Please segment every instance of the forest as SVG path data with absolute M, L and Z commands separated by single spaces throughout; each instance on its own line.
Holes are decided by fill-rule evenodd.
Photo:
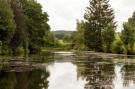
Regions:
M 130 3 L 135 6 L 135 0 L 117 0 L 119 1 L 111 0 L 0 0 L 0 89 L 135 89 L 135 7 L 130 7 Z M 127 9 L 134 9 L 134 12 L 132 11 L 130 16 L 120 15 L 122 18 L 119 19 L 128 18 L 126 20 L 121 20 L 122 24 L 119 30 L 119 20 L 117 22 L 117 15 L 122 12 L 117 12 L 116 8 L 121 9 L 126 13 L 130 13 Z M 81 15 L 79 8 L 84 10 L 80 19 L 79 16 Z M 81 7 L 87 3 L 87 7 Z M 114 8 L 113 3 L 117 5 Z M 49 23 L 53 21 L 53 24 Z M 67 12 L 74 12 L 70 13 Z
M 0 0 L 0 54 L 3 55 L 8 55 L 27 54 L 39 53 L 43 50 L 50 50 L 56 48 L 60 50 L 68 50 L 91 51 L 100 52 L 111 53 L 124 54 L 128 54 L 132 55 L 135 54 L 135 11 L 132 16 L 131 18 L 130 16 L 127 22 L 123 22 L 123 27 L 121 30 L 121 32 L 117 32 L 117 21 L 115 21 L 115 13 L 113 9 L 109 3 L 109 0 L 91 0 L 89 1 L 89 5 L 86 9 L 84 14 L 84 18 L 81 19 L 83 20 L 77 20 L 76 23 L 76 31 L 66 32 L 67 31 L 63 32 L 60 33 L 59 31 L 53 32 L 50 25 L 48 24 L 49 18 L 49 17 L 48 13 L 43 11 L 42 9 L 42 5 L 35 0 Z
M 77 24 L 76 30 L 78 31 L 74 32 L 73 32 L 71 36 L 69 37 L 66 36 L 64 39 L 65 41 L 71 39 L 70 42 L 72 44 L 71 47 L 72 48 L 76 50 L 80 50 L 84 51 L 88 50 L 89 51 L 102 52 L 109 53 L 122 54 L 126 54 L 131 55 L 135 54 L 135 11 L 132 16 L 133 17 L 129 17 L 127 22 L 123 22 L 123 28 L 118 33 L 117 28 L 117 21 L 115 21 L 115 14 L 114 10 L 109 3 L 109 0 L 90 0 L 89 3 L 90 3 L 88 7 L 86 9 L 84 15 L 84 19 L 82 20 L 77 20 L 76 24 Z
M 52 42 L 53 40 L 51 36 L 53 36 L 51 32 L 50 31 L 50 27 L 48 23 L 47 23 L 49 19 L 48 20 L 48 16 L 47 12 L 43 12 L 42 10 L 42 6 L 35 0 L 0 0 L 0 38 L 0 42 L 1 54 L 10 54 L 12 55 L 20 53 L 35 53 L 41 51 L 41 48 L 45 46 L 46 45 L 52 45 Z

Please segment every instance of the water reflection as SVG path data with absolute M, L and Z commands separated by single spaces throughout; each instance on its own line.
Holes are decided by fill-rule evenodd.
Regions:
M 126 88 L 127 87 L 132 83 L 135 83 L 135 64 L 126 64 L 122 67 L 121 74 L 122 72 L 123 84 Z
M 76 64 L 78 68 L 77 70 L 78 72 L 78 76 L 81 77 L 87 81 L 87 83 L 85 85 L 85 89 L 113 89 L 113 80 L 115 76 L 114 67 L 116 66 L 111 62 L 113 61 L 106 61 L 101 58 L 97 58 L 91 56 L 85 57 L 84 61 L 85 60 L 86 61 L 87 60 L 88 62 L 85 62 L 81 61 L 80 63 L 80 59 L 78 59 L 79 63 Z
M 0 89 L 48 89 L 48 83 L 47 79 L 49 76 L 49 72 L 48 72 L 44 69 L 45 70 L 38 69 L 36 69 L 31 71 L 17 72 L 6 72 L 2 70 L 0 72 Z
M 77 66 L 72 64 L 71 62 L 59 63 L 58 62 L 53 64 L 48 66 L 48 70 L 49 70 L 51 75 L 50 76 L 48 79 L 49 81 L 49 88 L 47 89 L 84 89 L 84 87 L 85 81 L 80 78 L 81 79 L 77 79 L 77 73 L 76 69 L 77 71 Z
M 113 56 L 108 56 L 104 59 L 101 55 L 97 55 L 92 53 L 86 53 L 80 52 L 82 53 L 63 52 L 65 53 L 59 52 L 55 52 L 54 54 L 44 55 L 45 54 L 40 55 L 40 57 L 35 55 L 31 57 L 30 58 L 32 62 L 36 60 L 37 64 L 34 64 L 34 67 L 36 66 L 36 68 L 31 68 L 32 66 L 31 67 L 27 66 L 24 68 L 20 68 L 24 70 L 18 72 L 18 66 L 16 71 L 15 72 L 16 68 L 15 68 L 2 65 L 0 65 L 0 89 L 135 89 L 135 60 L 134 58 L 130 59 L 131 58 L 117 57 L 113 58 Z M 104 56 L 105 58 L 105 53 Z

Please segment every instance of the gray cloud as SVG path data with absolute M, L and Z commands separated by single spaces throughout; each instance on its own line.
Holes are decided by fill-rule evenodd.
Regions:
M 89 4 L 89 0 L 36 0 L 43 5 L 43 10 L 47 12 L 48 12 L 50 21 L 49 22 L 50 26 L 51 25 L 52 30 L 75 30 L 76 26 L 76 19 L 83 19 L 83 14 L 84 16 L 86 6 L 90 5 Z M 122 28 L 122 23 L 126 21 L 127 21 L 128 18 L 132 16 L 132 14 L 135 10 L 135 0 L 110 0 L 110 3 L 112 7 L 113 9 L 114 7 L 116 19 L 118 26 L 118 30 L 121 30 Z
M 116 19 L 118 26 L 117 31 L 118 31 L 122 30 L 122 26 L 123 22 L 127 21 L 129 17 L 131 17 L 133 13 L 135 11 L 135 7 L 134 3 L 135 5 L 135 0 L 120 0 L 114 1 L 116 0 L 111 0 L 110 3 L 112 6 L 113 9 L 114 7 Z
M 131 6 L 135 6 L 135 0 L 122 0 L 123 5 Z

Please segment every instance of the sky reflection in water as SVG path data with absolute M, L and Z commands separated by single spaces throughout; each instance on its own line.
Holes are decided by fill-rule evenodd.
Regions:
M 48 78 L 49 82 L 49 88 L 47 89 L 84 89 L 85 84 L 85 80 L 84 82 L 81 78 L 77 78 L 77 67 L 71 63 L 69 62 L 65 63 L 54 63 L 53 65 L 49 65 L 48 68 L 48 69 L 50 73 L 50 77 Z
M 40 67 L 33 70 L 21 71 L 13 71 L 12 67 L 7 67 L 7 68 L 0 65 L 1 70 L 0 73 L 0 89 L 135 89 L 135 59 L 126 59 L 126 63 L 123 58 L 115 59 L 104 59 L 95 55 L 90 53 L 86 55 L 82 54 L 77 54 L 71 55 L 64 53 L 58 53 L 52 54 L 50 55 L 53 56 L 48 58 L 53 58 L 55 60 L 48 63 L 39 63 L 37 64 L 41 66 Z M 43 56 L 42 59 L 44 58 Z
M 81 75 L 79 78 L 77 71 L 77 66 L 71 62 L 60 63 L 56 62 L 56 63 L 49 65 L 47 68 L 50 73 L 50 75 L 48 79 L 49 83 L 49 85 L 48 89 L 102 89 L 100 88 L 107 89 L 135 89 L 135 84 L 134 84 L 132 79 L 130 80 L 126 80 L 124 81 L 128 81 L 129 85 L 127 86 L 125 86 L 123 80 L 121 70 L 123 66 L 124 65 L 115 64 L 114 69 L 114 74 L 115 74 L 113 79 L 108 81 L 112 81 L 112 85 L 108 85 L 109 87 L 108 86 L 107 88 L 107 84 L 103 85 L 98 85 L 99 87 L 98 88 L 94 88 L 94 82 L 92 87 L 88 85 L 87 87 L 86 84 L 90 81 L 88 80 L 87 82 L 86 78 L 82 78 Z M 103 76 L 99 74 L 100 77 L 103 77 L 104 75 Z M 96 78 L 100 79 L 99 77 L 95 76 Z M 97 83 L 95 79 L 95 85 L 96 87 L 96 83 Z M 105 80 L 106 81 L 101 81 L 103 82 L 107 81 Z M 130 77 L 130 76 L 131 75 L 127 76 Z M 104 87 L 105 85 L 106 87 L 106 88 Z M 91 85 L 90 82 L 89 84 Z

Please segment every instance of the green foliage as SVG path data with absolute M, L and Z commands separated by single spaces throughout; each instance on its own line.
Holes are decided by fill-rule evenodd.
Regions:
M 70 37 L 72 36 L 66 35 L 65 35 L 63 39 L 64 42 L 71 42 L 72 39 Z
M 44 40 L 45 42 L 44 47 L 52 47 L 57 46 L 57 40 L 54 36 L 53 32 L 48 31 L 46 35 L 44 36 Z
M 0 46 L 1 51 L 0 49 L 0 55 L 7 55 L 11 52 L 10 51 L 7 45 L 4 45 Z
M 87 50 L 102 51 L 107 52 L 120 53 L 135 54 L 135 12 L 134 12 L 132 17 L 128 19 L 128 21 L 123 24 L 123 28 L 122 32 L 118 35 L 118 40 L 116 36 L 116 39 L 114 42 L 115 36 L 116 22 L 114 22 L 114 12 L 109 3 L 109 0 L 90 0 L 90 4 L 88 8 L 87 6 L 86 12 L 84 16 L 85 21 L 78 21 L 77 19 L 77 31 L 55 31 L 51 32 L 50 27 L 47 22 L 49 21 L 47 12 L 43 12 L 41 4 L 40 4 L 35 0 L 0 0 L 0 54 L 7 54 L 11 53 L 16 54 L 29 53 L 35 53 L 40 52 L 43 48 L 52 47 L 56 47 L 69 50 L 69 49 L 82 50 Z M 119 37 L 120 34 L 120 39 Z
M 54 36 L 52 35 L 50 31 L 50 27 L 47 22 L 48 22 L 48 15 L 47 13 L 42 11 L 42 6 L 35 0 L 0 0 L 0 34 L 1 50 L 3 50 L 4 51 L 0 51 L 5 53 L 5 49 L 9 49 L 6 51 L 13 51 L 10 53 L 17 54 L 15 53 L 25 52 L 30 50 L 30 53 L 37 52 L 41 51 L 41 48 L 47 44 L 47 43 L 51 44 L 52 44 L 54 40 Z M 49 42 L 50 39 L 50 43 Z
M 90 6 L 88 7 L 87 8 L 86 12 L 84 16 L 85 20 L 85 26 L 84 37 L 85 41 L 84 39 L 85 44 L 89 49 L 97 51 L 103 51 L 103 50 L 102 46 L 105 45 L 107 49 L 108 52 L 110 50 L 110 46 L 109 43 L 112 43 L 114 38 L 115 26 L 114 18 L 115 18 L 113 9 L 110 7 L 109 0 L 90 0 Z M 104 43 L 103 41 L 104 39 Z M 107 35 L 104 35 L 105 34 Z M 109 41 L 111 42 L 108 42 Z
M 126 21 L 123 25 L 123 29 L 124 28 L 122 31 L 121 36 L 121 40 L 122 40 L 127 51 L 127 54 L 134 54 L 134 50 L 135 40 L 135 12 L 132 17 L 133 18 L 129 18 L 127 23 Z
M 72 33 L 73 37 L 72 40 L 73 48 L 77 50 L 86 50 L 86 47 L 84 43 L 84 29 L 85 31 L 84 26 L 85 25 L 84 21 L 78 21 L 77 19 L 77 29 L 76 27 L 77 31 L 73 34 Z
M 12 38 L 10 42 L 10 45 L 9 45 L 13 52 L 13 53 L 16 52 L 17 48 L 20 47 L 20 46 L 23 42 L 25 39 L 27 32 L 26 34 L 25 26 L 26 28 L 25 23 L 25 19 L 22 7 L 20 2 L 17 1 L 19 0 L 11 0 L 11 7 L 13 11 L 15 23 L 16 24 L 16 28 Z
M 3 49 L 7 48 L 7 47 L 9 44 L 12 36 L 15 28 L 14 17 L 12 10 L 10 7 L 11 7 L 10 2 L 12 1 L 8 0 L 0 0 L 0 39 L 2 48 L 1 51 L 5 53 L 1 53 L 4 54 L 5 54 L 6 51 Z
M 103 31 L 102 33 L 102 37 L 103 51 L 106 52 L 111 52 L 111 46 L 115 38 L 115 28 L 114 24 L 112 24 L 108 25 Z
M 112 53 L 116 53 L 121 54 L 125 52 L 125 48 L 123 43 L 120 39 L 116 39 L 113 43 L 112 46 L 111 51 L 112 49 Z
M 74 35 L 75 31 L 65 31 L 59 30 L 61 31 L 53 31 L 53 32 L 55 39 L 55 45 L 57 46 L 54 46 L 61 50 L 68 50 L 73 49 L 72 44 L 73 39 L 74 41 L 75 33 Z
M 41 47 L 43 47 L 45 43 L 45 39 L 44 41 L 45 36 L 50 29 L 50 27 L 47 23 L 48 19 L 49 21 L 48 16 L 48 15 L 45 11 L 43 14 L 42 10 L 42 6 L 38 3 L 37 2 L 36 0 L 25 0 L 25 2 L 22 0 L 23 10 L 24 8 L 24 13 L 27 19 L 26 18 L 27 27 L 26 25 L 27 29 L 27 30 L 29 41 L 29 48 L 31 53 L 35 52 L 36 51 L 40 51 L 41 49 Z
M 24 55 L 24 51 L 23 47 L 18 47 L 16 50 L 15 55 L 20 56 Z

